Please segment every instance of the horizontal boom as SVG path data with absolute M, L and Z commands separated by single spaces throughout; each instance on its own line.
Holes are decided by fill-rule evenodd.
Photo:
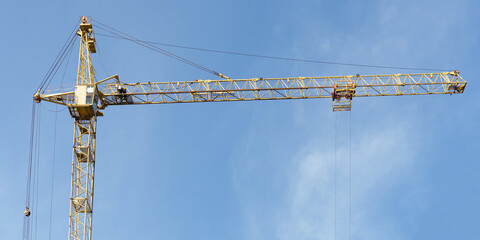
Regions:
M 388 96 L 414 95 L 447 94 L 463 93 L 467 82 L 460 77 L 457 70 L 452 72 L 412 74 L 369 75 L 318 77 L 276 78 L 264 78 L 217 80 L 203 80 L 171 82 L 126 83 L 114 82 L 100 82 L 96 84 L 100 93 L 101 108 L 111 105 L 154 104 L 204 102 L 232 101 L 267 100 L 322 98 L 332 98 L 334 111 L 350 110 L 350 102 L 353 97 Z M 74 105 L 74 92 L 69 92 L 41 95 L 40 99 L 69 106 Z

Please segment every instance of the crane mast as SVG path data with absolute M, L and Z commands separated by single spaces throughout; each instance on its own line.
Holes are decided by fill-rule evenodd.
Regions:
M 75 102 L 69 110 L 74 120 L 74 130 L 73 153 L 70 203 L 69 226 L 69 239 L 75 240 L 80 239 L 91 239 L 94 184 L 95 162 L 96 136 L 97 115 L 96 102 L 96 88 L 93 86 L 95 78 L 95 71 L 91 62 L 91 53 L 95 53 L 95 40 L 92 36 L 92 24 L 87 22 L 87 17 L 82 17 L 79 29 L 77 33 L 80 37 L 80 47 L 78 69 L 75 91 Z
M 58 90 L 51 90 L 40 94 L 40 90 L 34 94 L 35 102 L 46 101 L 67 106 L 71 116 L 74 120 L 74 132 L 71 187 L 69 222 L 69 240 L 91 240 L 94 184 L 97 117 L 104 116 L 102 110 L 111 105 L 157 104 L 232 101 L 302 99 L 325 98 L 332 99 L 332 111 L 350 111 L 353 97 L 453 94 L 463 93 L 467 83 L 460 75 L 458 71 L 435 73 L 378 75 L 359 75 L 320 77 L 274 78 L 204 80 L 169 82 L 121 83 L 117 74 L 99 81 L 95 80 L 95 72 L 91 60 L 91 54 L 96 52 L 92 26 L 87 17 L 81 17 L 80 25 L 77 35 L 81 38 L 80 45 L 78 71 L 75 88 L 70 91 Z

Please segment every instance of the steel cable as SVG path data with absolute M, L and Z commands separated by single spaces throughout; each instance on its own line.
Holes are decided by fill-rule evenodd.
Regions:
M 26 199 L 25 204 L 26 208 L 24 214 L 23 234 L 23 238 L 24 240 L 28 240 L 30 235 L 30 215 L 31 191 L 31 185 L 33 162 L 33 150 L 35 135 L 35 131 L 36 109 L 36 105 L 34 101 L 32 105 L 31 120 L 30 138 L 29 147 L 29 154 L 28 163 L 26 195 Z
M 182 62 L 212 74 L 223 78 L 225 76 L 216 71 L 210 69 L 194 62 L 179 56 L 168 51 L 141 40 L 137 38 L 122 32 L 114 28 L 108 26 L 97 21 L 93 20 L 92 21 L 102 26 L 97 26 L 97 28 L 115 35 L 119 38 L 130 41 L 137 44 L 155 51 Z
M 334 140 L 334 239 L 336 240 L 336 233 L 337 225 L 336 227 L 337 221 L 337 201 L 336 203 L 337 195 L 337 155 L 336 157 L 337 149 L 337 113 L 334 113 L 335 117 L 334 124 L 334 135 L 335 133 Z
M 293 61 L 301 62 L 322 64 L 335 65 L 346 66 L 359 67 L 376 68 L 389 69 L 408 70 L 431 71 L 453 71 L 450 69 L 443 69 L 427 68 L 405 67 L 392 66 L 376 65 L 362 64 L 350 63 L 338 62 L 326 61 L 307 59 L 293 58 L 273 56 L 262 55 L 256 54 L 235 52 L 202 48 L 186 46 L 164 43 L 148 41 L 143 41 L 136 39 L 144 43 L 166 46 L 170 47 L 187 49 L 201 51 L 217 53 L 233 55 L 261 58 L 278 60 Z M 131 40 L 126 38 L 109 35 L 108 34 L 96 33 L 97 35 L 126 40 Z
M 34 204 L 34 210 L 37 211 L 37 214 L 34 215 L 34 228 L 32 228 L 34 238 L 32 239 L 37 239 L 38 229 L 38 205 L 39 186 L 40 164 L 40 147 L 41 125 L 41 108 L 39 108 L 38 111 L 37 117 L 36 140 L 35 155 L 34 176 L 33 192 L 34 198 L 32 203 L 32 207 Z
M 51 227 L 52 223 L 53 207 L 54 184 L 55 168 L 55 162 L 56 144 L 57 124 L 57 119 L 58 111 L 56 111 L 55 114 L 54 126 L 53 141 L 53 146 L 52 165 L 52 173 L 51 182 L 50 207 L 49 226 L 49 230 L 48 239 L 50 240 L 51 238 L 51 232 L 52 228 Z
M 57 55 L 53 63 L 42 80 L 38 88 L 40 90 L 44 88 L 46 83 L 48 87 L 48 85 L 51 81 L 51 80 L 58 70 L 59 66 L 62 64 L 65 57 L 65 53 L 73 46 L 73 42 L 74 42 L 76 38 L 75 39 L 76 32 L 78 28 L 78 23 L 77 21 L 73 30 L 62 47 L 60 51 Z
M 352 130 L 351 126 L 352 118 L 351 114 L 352 116 L 351 110 L 349 113 L 349 239 L 351 240 L 351 220 L 352 206 L 351 201 L 352 203 L 352 168 L 351 155 L 352 157 L 351 150 L 351 136 Z
M 76 40 L 76 38 L 72 38 L 68 46 L 68 50 L 67 50 L 63 53 L 62 54 L 61 60 L 57 63 L 55 67 L 54 72 L 52 70 L 53 76 L 51 73 L 51 76 L 46 83 L 47 84 L 41 87 L 43 89 L 42 94 L 49 85 L 60 68 L 60 67 L 63 63 L 66 57 L 66 53 L 72 48 L 73 48 L 74 44 Z M 58 68 L 57 66 L 58 64 Z

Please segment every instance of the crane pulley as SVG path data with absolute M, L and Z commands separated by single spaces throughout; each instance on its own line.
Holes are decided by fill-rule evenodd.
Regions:
M 326 98 L 331 99 L 333 111 L 350 111 L 352 99 L 356 97 L 455 94 L 463 93 L 467 83 L 460 75 L 458 71 L 436 73 L 338 76 L 282 78 L 266 78 L 232 79 L 220 74 L 221 80 L 204 80 L 165 82 L 121 83 L 118 74 L 99 81 L 95 81 L 95 70 L 92 65 L 91 54 L 96 52 L 96 41 L 93 35 L 92 24 L 87 17 L 82 17 L 77 34 L 80 38 L 80 52 L 77 78 L 75 87 L 69 91 L 37 91 L 33 97 L 36 102 L 46 101 L 67 106 L 71 116 L 74 120 L 74 134 L 70 204 L 70 222 L 69 239 L 73 240 L 84 239 L 91 240 L 93 204 L 96 139 L 97 117 L 102 116 L 105 108 L 112 105 L 156 104 L 230 101 L 276 100 Z M 27 207 L 25 211 L 27 217 L 30 213 Z

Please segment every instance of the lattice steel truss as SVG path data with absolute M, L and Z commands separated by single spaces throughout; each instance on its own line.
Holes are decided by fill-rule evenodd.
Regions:
M 101 100 L 103 107 L 110 105 L 151 104 L 180 103 L 203 102 L 233 101 L 268 100 L 323 98 L 330 98 L 334 101 L 345 100 L 345 97 L 351 98 L 358 97 L 389 96 L 418 95 L 445 94 L 452 94 L 463 93 L 467 83 L 457 72 L 407 74 L 339 76 L 325 77 L 272 78 L 233 79 L 227 80 L 204 80 L 169 82 L 127 83 L 120 83 L 116 75 L 117 82 L 102 82 L 97 84 L 102 96 Z M 74 100 L 74 91 L 60 92 L 53 91 L 41 96 L 42 100 L 53 102 L 69 106 Z
M 69 224 L 70 228 L 69 239 L 74 240 L 91 240 L 92 219 L 93 203 L 94 181 L 95 166 L 96 126 L 96 117 L 88 120 L 75 120 L 75 126 L 73 150 L 72 177 L 70 215 L 70 220 Z
M 70 203 L 69 240 L 91 240 L 94 184 L 95 162 L 96 136 L 96 114 L 83 114 L 85 106 L 79 105 L 78 93 L 75 100 L 69 105 L 70 114 L 75 118 L 74 133 L 71 190 Z M 92 24 L 88 23 L 86 17 L 82 17 L 80 27 L 77 33 L 81 37 L 77 81 L 77 86 L 88 85 L 94 84 L 95 71 L 92 65 L 90 53 L 95 53 L 95 41 L 92 35 Z

